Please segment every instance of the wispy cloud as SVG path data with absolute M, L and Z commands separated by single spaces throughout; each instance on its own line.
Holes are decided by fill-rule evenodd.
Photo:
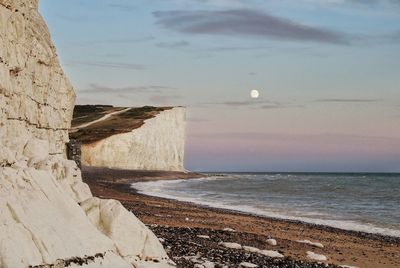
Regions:
M 166 86 L 153 85 L 143 86 L 138 86 L 116 87 L 111 87 L 103 85 L 92 83 L 93 84 L 89 84 L 89 86 L 87 89 L 79 90 L 80 93 L 93 94 L 107 93 L 116 94 L 138 93 L 163 93 L 167 91 L 173 90 L 174 88 Z
M 178 41 L 176 42 L 160 42 L 156 44 L 157 47 L 164 48 L 168 48 L 172 49 L 188 47 L 190 46 L 190 43 L 186 41 Z
M 72 42 L 67 44 L 68 46 L 81 47 L 88 47 L 108 45 L 129 45 L 150 41 L 155 39 L 156 38 L 150 35 L 146 35 L 146 36 L 135 37 L 127 38 L 128 37 L 120 38 L 109 38 L 101 40 L 91 40 L 89 41 L 76 43 Z
M 251 106 L 269 104 L 278 105 L 281 103 L 268 101 L 256 100 L 250 100 L 248 101 L 228 101 L 217 103 L 213 103 L 215 104 L 227 106 Z
M 276 101 L 262 100 L 249 100 L 247 101 L 228 101 L 222 102 L 206 103 L 202 103 L 198 105 L 199 107 L 210 106 L 215 106 L 236 107 L 247 107 L 257 109 L 274 109 L 295 108 L 307 108 L 303 105 L 287 103 L 281 103 Z
M 150 35 L 148 36 L 139 37 L 133 38 L 126 38 L 112 39 L 108 39 L 101 41 L 98 42 L 101 43 L 136 43 L 148 41 L 154 40 L 155 38 L 156 37 Z
M 379 102 L 382 100 L 380 99 L 354 99 L 336 98 L 329 98 L 325 99 L 318 99 L 314 101 L 317 102 L 323 102 L 340 103 L 370 103 Z
M 233 36 L 243 36 L 272 39 L 302 41 L 307 41 L 338 44 L 350 44 L 349 38 L 346 34 L 327 29 L 304 25 L 288 19 L 278 17 L 258 11 L 247 9 L 236 9 L 234 10 L 210 11 L 199 10 L 195 11 L 185 11 L 181 10 L 171 11 L 157 11 L 152 13 L 157 19 L 158 24 L 168 29 L 187 34 L 203 34 Z
M 70 61 L 65 64 L 68 66 L 74 66 L 78 65 L 96 67 L 102 68 L 117 69 L 139 70 L 142 70 L 147 69 L 147 65 L 140 64 L 126 63 L 117 62 L 97 61 Z
M 400 1 L 396 0 L 301 0 L 304 2 L 315 4 L 325 5 L 329 5 L 346 6 L 351 5 L 370 6 L 382 5 L 395 6 L 400 6 Z
M 384 36 L 387 40 L 394 41 L 400 41 L 400 30 L 397 31 L 392 33 L 385 36 Z M 400 1 L 399 2 L 400 4 Z
M 128 12 L 132 11 L 136 9 L 136 7 L 131 5 L 127 5 L 115 3 L 113 3 L 108 5 L 109 7 L 123 11 L 127 11 Z
M 177 101 L 183 98 L 181 95 L 176 95 L 155 95 L 150 97 L 149 100 L 151 102 L 160 105 L 167 105 L 176 104 Z

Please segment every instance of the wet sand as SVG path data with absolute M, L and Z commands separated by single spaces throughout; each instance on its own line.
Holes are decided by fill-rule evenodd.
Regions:
M 349 231 L 295 221 L 268 218 L 232 211 L 201 206 L 195 204 L 148 196 L 140 194 L 130 187 L 130 183 L 142 181 L 182 179 L 189 179 L 203 177 L 201 174 L 193 173 L 138 171 L 115 170 L 100 168 L 91 168 L 83 167 L 82 172 L 84 181 L 88 183 L 94 195 L 103 198 L 117 199 L 153 230 L 160 237 L 164 238 L 163 242 L 170 256 L 182 267 L 193 267 L 193 263 L 187 258 L 181 258 L 187 254 L 197 255 L 223 263 L 229 263 L 233 267 L 238 267 L 238 263 L 244 261 L 257 264 L 261 267 L 324 267 L 308 259 L 306 252 L 310 251 L 324 255 L 328 258 L 325 264 L 344 265 L 371 268 L 400 268 L 400 238 Z M 243 246 L 248 246 L 281 252 L 286 258 L 279 261 L 263 257 L 254 253 L 246 253 L 241 249 L 227 249 L 217 243 L 222 241 L 239 243 Z M 299 240 L 307 240 L 322 243 L 323 248 L 297 242 Z M 266 242 L 268 238 L 274 238 L 277 242 L 277 246 L 271 246 Z M 207 239 L 196 237 L 203 234 L 210 236 Z M 235 232 L 222 231 L 226 228 L 232 228 Z

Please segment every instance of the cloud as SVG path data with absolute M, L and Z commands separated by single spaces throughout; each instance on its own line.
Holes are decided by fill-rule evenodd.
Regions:
M 389 34 L 383 37 L 390 41 L 400 41 L 400 30 L 398 31 L 397 31 L 393 33 Z
M 257 11 L 248 9 L 237 9 L 233 10 L 213 11 L 196 10 L 198 11 L 185 11 L 181 10 L 171 11 L 157 11 L 152 13 L 157 19 L 158 24 L 168 29 L 187 34 L 203 34 L 245 37 L 253 37 L 283 40 L 306 41 L 339 44 L 349 44 L 350 40 L 346 34 L 322 28 L 304 25 L 287 19 L 281 18 Z
M 156 44 L 157 47 L 164 48 L 168 48 L 173 49 L 178 48 L 189 47 L 190 45 L 190 43 L 186 41 L 180 41 L 176 42 L 161 42 Z
M 317 102 L 323 102 L 340 103 L 370 103 L 382 101 L 379 99 L 349 99 L 333 98 L 329 98 L 327 99 L 318 99 L 314 101 Z
M 108 5 L 109 7 L 123 11 L 125 11 L 129 12 L 135 10 L 136 8 L 135 6 L 120 4 L 113 3 Z
M 303 0 L 303 2 L 305 2 L 323 5 L 349 5 L 351 4 L 363 6 L 371 6 L 382 5 L 395 6 L 399 6 L 400 2 L 399 0 Z
M 148 69 L 147 68 L 147 66 L 142 64 L 123 63 L 117 62 L 96 61 L 71 61 L 66 63 L 67 66 L 77 66 L 75 65 L 89 66 L 102 68 L 117 69 L 140 70 Z
M 213 47 L 204 49 L 200 49 L 197 51 L 214 51 L 218 52 L 231 51 L 245 51 L 262 50 L 271 49 L 271 47 L 269 46 L 215 46 L 217 47 Z
M 146 36 L 134 38 L 129 38 L 113 39 L 109 39 L 101 41 L 96 42 L 99 43 L 137 43 L 141 42 L 150 41 L 155 39 L 153 36 L 149 35 L 150 36 Z
M 117 94 L 138 93 L 163 93 L 170 90 L 174 89 L 174 88 L 166 86 L 151 85 L 145 86 L 140 86 L 118 87 L 110 87 L 93 83 L 89 85 L 89 89 L 79 90 L 79 93 L 95 94 L 106 93 Z
M 246 101 L 228 101 L 222 102 L 206 103 L 202 103 L 196 106 L 201 107 L 208 106 L 212 105 L 234 107 L 248 107 L 258 109 L 273 109 L 294 108 L 305 108 L 305 106 L 303 105 L 294 104 L 286 103 L 282 103 L 274 101 L 262 100 L 250 100 Z
M 92 40 L 87 42 L 79 43 L 71 43 L 70 45 L 81 47 L 92 47 L 98 45 L 120 44 L 132 44 L 144 42 L 153 40 L 156 39 L 152 36 L 150 35 L 148 36 L 137 37 L 131 38 L 113 38 L 101 40 Z
M 180 95 L 154 95 L 149 98 L 149 101 L 153 102 L 153 103 L 165 105 L 166 104 L 171 105 L 172 103 L 176 103 L 177 100 L 182 99 L 182 96 Z

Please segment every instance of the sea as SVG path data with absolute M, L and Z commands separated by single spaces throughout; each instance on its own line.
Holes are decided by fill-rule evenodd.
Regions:
M 162 197 L 199 204 L 212 207 L 228 209 L 264 216 L 283 219 L 295 220 L 334 227 L 347 230 L 352 230 L 400 237 L 400 174 L 330 173 L 207 173 L 207 177 L 198 179 L 144 182 L 135 183 L 131 186 L 141 193 L 153 196 Z

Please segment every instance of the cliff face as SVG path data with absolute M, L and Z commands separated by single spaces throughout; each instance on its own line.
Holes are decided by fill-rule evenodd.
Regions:
M 179 107 L 160 111 L 155 117 L 145 120 L 143 125 L 129 132 L 110 136 L 99 141 L 85 144 L 82 145 L 82 164 L 88 166 L 97 166 L 113 168 L 145 170 L 184 171 L 183 161 L 184 157 L 185 131 L 185 108 Z
M 0 119 L 2 123 L 0 130 L 0 137 L 3 145 L 11 146 L 16 152 L 21 152 L 23 146 L 31 135 L 40 139 L 49 140 L 49 154 L 61 154 L 65 152 L 64 145 L 68 138 L 66 130 L 70 125 L 75 97 L 74 92 L 58 63 L 54 47 L 51 42 L 47 28 L 37 11 L 37 1 L 28 1 L 18 0 L 8 1 L 0 0 L 0 109 Z
M 78 267 L 81 262 L 86 267 L 170 267 L 169 260 L 157 238 L 131 213 L 124 209 L 119 202 L 112 200 L 102 200 L 92 197 L 90 190 L 82 181 L 80 173 L 74 162 L 65 159 L 65 143 L 68 139 L 68 134 L 75 96 L 72 87 L 61 69 L 46 26 L 37 10 L 38 0 L 0 0 L 0 267 L 8 268 L 44 265 L 40 267 Z

